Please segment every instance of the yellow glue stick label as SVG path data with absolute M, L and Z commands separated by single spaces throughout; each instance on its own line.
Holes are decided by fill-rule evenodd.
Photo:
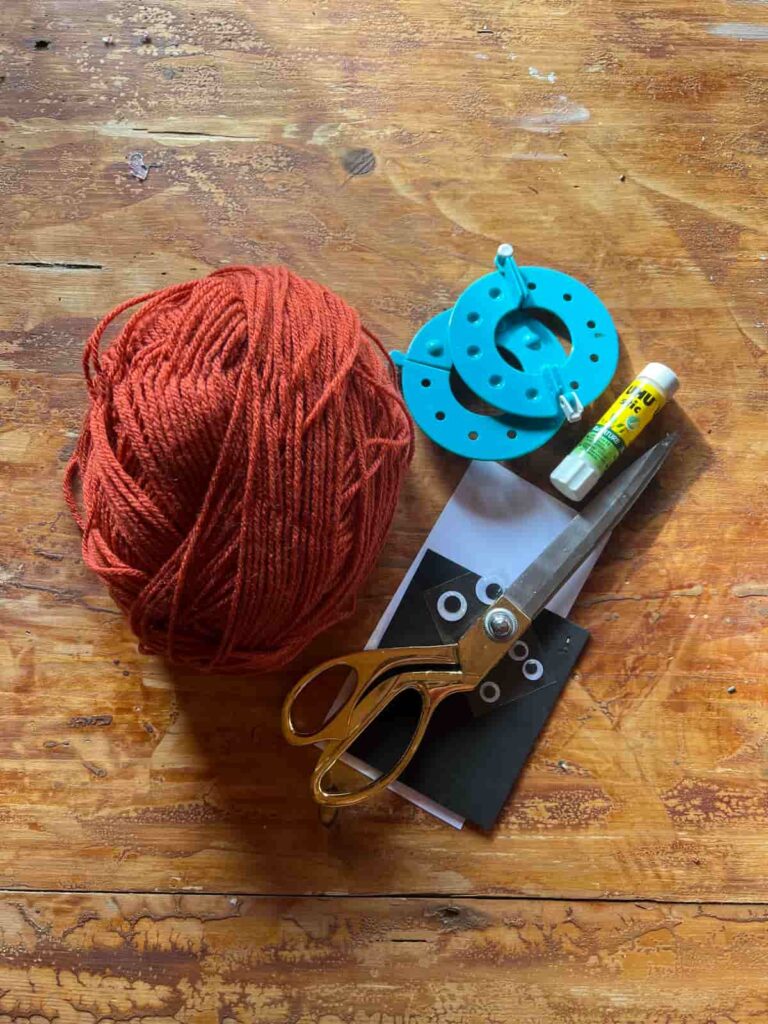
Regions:
M 646 379 L 636 379 L 625 390 L 577 446 L 575 450 L 585 455 L 601 472 L 606 470 L 632 442 L 647 425 L 666 401 L 664 394 Z

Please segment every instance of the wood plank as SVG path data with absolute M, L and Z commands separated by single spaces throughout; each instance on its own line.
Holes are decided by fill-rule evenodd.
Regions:
M 768 612 L 765 440 L 758 416 L 766 386 L 765 54 L 768 6 L 675 0 L 500 3 L 363 0 L 352 9 L 308 0 L 282 4 L 168 0 L 155 4 L 7 0 L 0 11 L 0 193 L 4 235 L 0 271 L 0 616 L 1 885 L 12 888 L 394 893 L 501 893 L 766 901 L 766 616 Z M 650 358 L 670 361 L 684 381 L 678 403 L 663 414 L 683 439 L 662 479 L 612 543 L 576 612 L 594 639 L 495 834 L 453 833 L 390 796 L 342 815 L 330 829 L 320 824 L 307 792 L 312 753 L 287 749 L 277 732 L 280 697 L 302 666 L 365 638 L 461 472 L 461 463 L 421 442 L 390 541 L 350 623 L 328 635 L 287 672 L 260 680 L 197 679 L 142 656 L 100 584 L 85 572 L 58 486 L 86 401 L 78 370 L 81 344 L 99 316 L 125 297 L 233 262 L 280 260 L 342 292 L 386 341 L 403 348 L 416 327 L 489 266 L 497 241 L 510 238 L 524 263 L 554 265 L 591 283 L 613 311 L 623 338 L 621 381 Z M 576 429 L 519 468 L 539 479 L 580 433 Z M 145 183 L 130 177 L 126 156 L 137 149 L 152 167 Z M 350 150 L 372 151 L 373 172 L 350 176 Z M 89 726 L 74 723 L 79 716 L 110 716 Z
M 758 1021 L 768 1013 L 764 980 L 768 951 L 768 908 L 489 900 L 357 899 L 309 900 L 192 896 L 13 894 L 0 898 L 0 1021 L 71 1024 L 95 1020 L 230 1024 L 249 1021 L 284 1024 L 484 1024 L 492 1022 L 543 1024 L 618 1024 Z

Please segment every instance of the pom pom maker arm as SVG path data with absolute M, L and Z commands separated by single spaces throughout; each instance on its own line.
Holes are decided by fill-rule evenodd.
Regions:
M 585 406 L 598 398 L 612 379 L 618 360 L 618 336 L 609 312 L 597 296 L 577 279 L 556 270 L 539 267 L 519 267 L 515 261 L 511 244 L 500 245 L 495 260 L 495 271 L 472 282 L 451 309 L 429 320 L 416 334 L 406 354 L 391 353 L 400 370 L 403 393 L 415 421 L 433 441 L 456 454 L 483 460 L 506 460 L 524 455 L 547 442 L 565 421 L 578 421 Z M 498 411 L 490 415 L 471 411 L 456 398 L 451 383 L 451 371 L 457 373 L 472 393 Z M 572 344 L 567 355 L 557 335 L 547 325 L 552 322 L 561 322 Z

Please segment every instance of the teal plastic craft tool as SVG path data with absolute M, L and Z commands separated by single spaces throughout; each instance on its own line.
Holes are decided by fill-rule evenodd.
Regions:
M 512 246 L 499 246 L 493 272 L 474 281 L 461 295 L 453 308 L 437 315 L 420 328 L 406 353 L 391 353 L 400 370 L 403 393 L 414 420 L 433 441 L 458 455 L 485 460 L 506 460 L 522 456 L 546 443 L 566 420 L 574 422 L 580 419 L 584 407 L 601 395 L 614 375 L 618 359 L 618 336 L 609 312 L 599 298 L 580 281 L 559 271 L 538 267 L 519 267 L 514 260 Z M 496 411 L 488 413 L 472 411 L 455 396 L 451 380 L 453 370 L 473 394 Z M 548 326 L 559 322 L 571 343 L 567 354 L 557 334 Z

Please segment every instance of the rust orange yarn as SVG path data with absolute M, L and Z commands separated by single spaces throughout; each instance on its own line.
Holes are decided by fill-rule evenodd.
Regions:
M 102 578 L 128 617 L 143 650 L 206 670 L 263 671 L 284 665 L 316 635 L 352 612 L 355 595 L 376 560 L 392 518 L 402 478 L 412 456 L 413 427 L 393 379 L 393 368 L 377 339 L 361 325 L 358 313 L 332 292 L 281 267 L 231 267 L 204 278 L 125 301 L 102 320 L 86 344 L 83 363 L 91 404 L 64 482 L 65 496 L 83 535 L 83 560 Z M 131 307 L 137 307 L 104 354 L 99 349 L 108 326 Z

